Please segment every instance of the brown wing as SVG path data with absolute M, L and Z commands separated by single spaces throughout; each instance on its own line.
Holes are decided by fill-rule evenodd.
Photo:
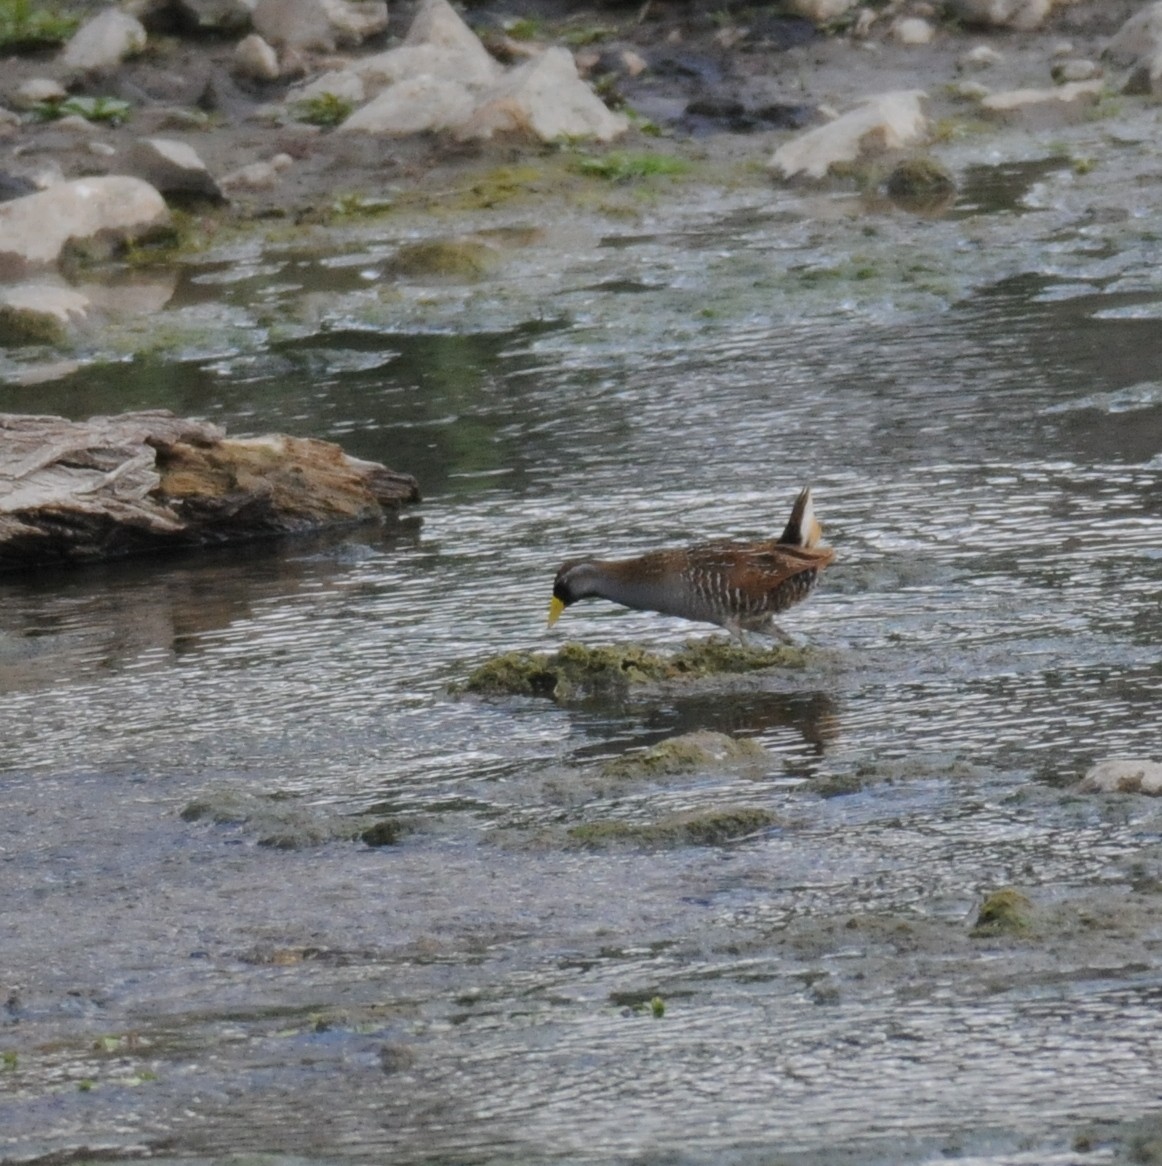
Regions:
M 823 569 L 834 560 L 834 551 L 828 547 L 807 549 L 771 541 L 760 543 L 724 543 L 708 544 L 690 550 L 691 559 L 700 567 L 707 570 L 720 569 L 728 589 L 741 589 L 745 593 L 755 594 L 776 589 L 784 582 L 805 571 Z

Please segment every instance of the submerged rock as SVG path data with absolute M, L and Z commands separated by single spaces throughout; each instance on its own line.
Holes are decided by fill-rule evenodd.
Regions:
M 990 893 L 981 906 L 971 932 L 973 939 L 1025 933 L 1032 924 L 1033 903 L 1023 892 L 1011 887 L 1005 887 Z
M 741 646 L 718 637 L 703 641 L 691 641 L 682 649 L 670 655 L 655 654 L 637 645 L 592 648 L 576 643 L 565 644 L 557 653 L 513 652 L 491 659 L 475 669 L 463 683 L 453 686 L 454 691 L 489 696 L 545 696 L 560 703 L 597 696 L 620 696 L 633 687 L 669 681 L 687 681 L 716 675 L 735 674 L 777 667 L 802 667 L 807 657 L 803 649 L 781 645 L 766 650 Z
M 691 811 L 670 815 L 653 822 L 641 823 L 618 819 L 608 819 L 581 824 L 566 831 L 568 839 L 573 845 L 596 850 L 612 846 L 629 846 L 653 848 L 691 846 L 716 846 L 742 838 L 777 825 L 777 816 L 765 808 L 748 806 Z
M 886 182 L 886 192 L 893 201 L 906 209 L 929 212 L 946 208 L 955 200 L 957 192 L 955 180 L 944 165 L 930 157 L 918 157 L 901 163 L 893 169 Z
M 278 435 L 231 441 L 219 427 L 157 411 L 74 422 L 55 417 L 0 414 L 0 571 L 82 563 L 156 551 L 299 532 L 336 524 L 386 520 L 419 496 L 414 478 L 348 456 L 334 443 Z
M 763 768 L 769 759 L 766 750 L 758 742 L 748 738 L 735 738 L 723 733 L 702 730 L 670 738 L 646 749 L 627 753 L 606 763 L 602 768 L 603 775 L 616 778 L 632 778 L 657 777 L 682 773 Z

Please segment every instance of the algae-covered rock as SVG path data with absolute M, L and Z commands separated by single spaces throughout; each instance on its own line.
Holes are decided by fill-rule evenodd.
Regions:
M 622 820 L 603 820 L 580 824 L 567 830 L 568 838 L 574 845 L 590 849 L 602 849 L 614 846 L 657 848 L 674 848 L 682 846 L 715 846 L 744 837 L 776 824 L 776 814 L 763 808 L 742 806 L 704 811 L 692 811 L 671 815 L 651 823 L 639 823 Z
M 667 739 L 646 749 L 627 753 L 606 763 L 602 770 L 604 776 L 618 778 L 639 778 L 724 769 L 760 768 L 768 759 L 765 749 L 756 741 L 747 738 L 737 739 L 723 733 L 708 731 L 697 731 Z
M 394 818 L 384 818 L 373 815 L 348 815 L 319 807 L 302 804 L 297 798 L 278 794 L 261 795 L 230 788 L 213 788 L 187 804 L 181 812 L 182 819 L 189 822 L 204 821 L 219 825 L 235 825 L 256 836 L 259 845 L 276 849 L 302 849 L 335 841 L 363 840 L 369 846 L 382 846 L 396 843 L 412 829 L 410 824 Z
M 391 273 L 411 278 L 433 278 L 471 280 L 480 279 L 494 267 L 500 258 L 500 251 L 495 245 L 477 238 L 466 237 L 457 239 L 435 239 L 407 244 L 401 247 L 388 266 Z
M 1005 887 L 990 893 L 981 906 L 970 934 L 975 938 L 984 938 L 996 936 L 1020 934 L 1028 931 L 1032 919 L 1033 903 L 1023 892 L 1011 887 Z
M 948 169 L 939 162 L 924 155 L 901 162 L 891 172 L 886 183 L 887 195 L 898 205 L 907 209 L 921 211 L 934 211 L 944 209 L 954 201 L 957 193 L 955 181 Z
M 720 638 L 691 642 L 674 654 L 653 653 L 637 645 L 593 647 L 568 642 L 557 653 L 511 652 L 489 660 L 474 670 L 463 683 L 453 686 L 454 691 L 493 696 L 503 695 L 544 696 L 561 703 L 592 696 L 621 695 L 634 686 L 728 674 L 739 674 L 773 667 L 803 667 L 807 657 L 803 649 L 782 645 L 767 649 L 736 645 Z

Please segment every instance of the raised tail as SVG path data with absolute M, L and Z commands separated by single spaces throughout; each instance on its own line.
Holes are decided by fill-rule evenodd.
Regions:
M 810 549 L 818 545 L 822 537 L 822 528 L 814 514 L 810 487 L 806 487 L 800 493 L 795 502 L 788 522 L 779 540 L 780 543 Z

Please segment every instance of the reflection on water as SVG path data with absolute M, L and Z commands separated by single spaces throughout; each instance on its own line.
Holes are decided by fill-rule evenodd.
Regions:
M 1020 1139 L 1065 1162 L 1064 1124 L 1150 1109 L 1159 1065 L 1148 1034 L 1159 988 L 1148 887 L 1162 871 L 1157 814 L 1134 803 L 1063 800 L 1033 774 L 1066 786 L 1096 757 L 1155 755 L 1162 686 L 1162 450 L 1154 256 L 1088 269 L 1078 250 L 1053 253 L 1056 270 L 1002 279 L 936 313 L 824 296 L 825 256 L 781 261 L 811 227 L 756 210 L 702 233 L 682 225 L 610 238 L 586 251 L 520 327 L 307 326 L 250 346 L 91 366 L 35 391 L 36 410 L 76 416 L 148 405 L 211 417 L 233 430 L 314 433 L 421 478 L 423 528 L 392 540 L 374 530 L 0 583 L 0 849 L 13 997 L 4 1022 L 19 1054 L 0 1122 L 20 1156 L 62 1149 L 85 1126 L 98 1146 L 154 1145 L 164 1129 L 183 1153 L 368 1150 L 410 1160 L 622 1159 L 672 1147 L 675 1161 L 757 1160 L 770 1150 L 821 1162 L 837 1144 L 864 1161 L 954 1153 L 1018 1162 Z M 450 698 L 446 686 L 490 653 L 560 643 L 543 625 L 550 581 L 563 558 L 775 531 L 806 481 L 839 556 L 819 592 L 785 621 L 813 650 L 807 667 L 698 692 L 579 707 Z M 396 847 L 330 846 L 299 854 L 256 849 L 243 829 L 181 822 L 177 811 L 203 788 L 225 786 L 347 815 L 374 806 L 422 827 Z M 562 842 L 580 812 L 630 823 L 726 805 L 767 807 L 776 823 L 731 846 L 584 851 Z M 615 790 L 600 782 L 600 760 L 696 728 L 755 738 L 770 752 L 763 774 L 706 774 Z M 1039 889 L 1048 910 L 1078 894 L 1107 921 L 1096 938 L 1070 917 L 1059 952 L 970 941 L 966 922 L 982 891 L 1011 881 Z M 573 639 L 674 646 L 700 629 L 595 602 L 572 609 L 557 628 Z M 318 275 L 285 257 L 249 272 L 203 271 L 178 288 L 183 306 L 214 306 L 220 289 L 278 296 Z M 665 1022 L 622 1003 L 665 997 Z M 350 290 L 368 277 L 351 264 L 337 284 Z

